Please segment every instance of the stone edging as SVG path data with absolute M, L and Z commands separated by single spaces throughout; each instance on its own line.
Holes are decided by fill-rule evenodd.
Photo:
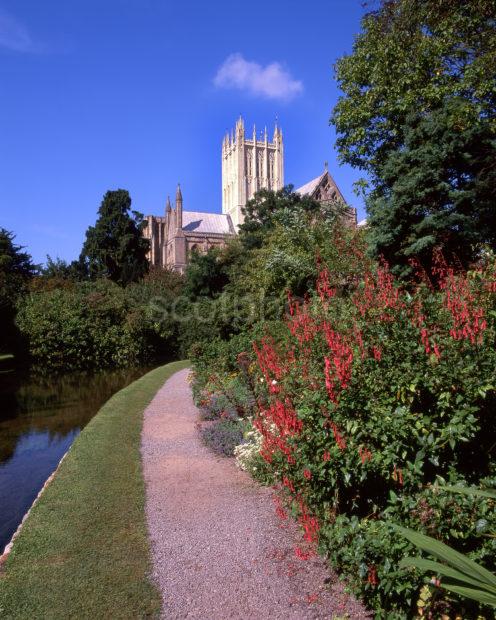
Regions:
M 44 492 L 55 476 L 68 453 L 70 449 L 70 447 L 62 457 L 55 469 L 46 480 L 30 507 L 23 517 L 19 525 L 13 535 L 10 541 L 5 547 L 4 551 L 0 556 L 0 568 L 4 564 L 13 548 L 14 542 L 20 533 L 25 522 L 32 510 L 39 500 Z

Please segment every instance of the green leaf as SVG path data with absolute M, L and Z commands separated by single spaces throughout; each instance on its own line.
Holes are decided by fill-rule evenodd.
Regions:
M 447 491 L 455 493 L 459 493 L 472 496 L 484 497 L 489 498 L 496 499 L 496 491 L 492 490 L 484 489 L 479 489 L 471 487 L 455 486 L 439 486 L 439 488 Z
M 443 582 L 442 586 L 447 590 L 473 600 L 496 607 L 496 595 L 491 594 L 482 590 L 474 589 L 452 584 L 448 580 L 447 582 Z
M 479 588 L 481 587 L 481 582 L 477 579 L 471 577 L 455 569 L 438 562 L 421 558 L 408 557 L 402 559 L 398 565 L 403 568 L 408 567 L 414 567 L 424 571 L 432 572 L 452 579 L 462 584 L 469 584 Z M 488 585 L 488 589 L 496 594 L 496 588 L 492 588 Z
M 391 527 L 420 549 L 447 563 L 452 567 L 456 567 L 462 572 L 471 578 L 476 579 L 483 585 L 491 587 L 491 589 L 496 588 L 496 576 L 486 569 L 472 561 L 464 555 L 435 539 L 403 527 L 392 524 Z

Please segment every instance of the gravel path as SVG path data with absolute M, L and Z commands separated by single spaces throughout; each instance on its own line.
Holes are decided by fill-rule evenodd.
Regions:
M 232 460 L 215 456 L 200 442 L 195 424 L 198 412 L 192 401 L 190 388 L 187 381 L 189 370 L 183 370 L 172 376 L 158 392 L 145 412 L 142 442 L 142 455 L 147 492 L 146 510 L 153 555 L 153 576 L 163 596 L 163 619 L 186 618 L 208 620 L 243 619 L 294 619 L 346 617 L 356 619 L 369 617 L 360 604 L 344 593 L 342 585 L 326 569 L 320 559 L 300 560 L 294 555 L 294 547 L 299 540 L 297 532 L 276 516 L 270 490 L 258 487 L 244 472 L 238 470 Z

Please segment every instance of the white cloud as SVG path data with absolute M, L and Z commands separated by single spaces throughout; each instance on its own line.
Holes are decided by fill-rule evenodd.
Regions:
M 229 56 L 218 70 L 213 82 L 217 87 L 222 88 L 243 90 L 252 94 L 262 96 L 270 99 L 289 100 L 303 91 L 303 82 L 294 79 L 289 72 L 285 70 L 279 62 L 273 62 L 265 66 L 252 61 L 247 61 L 239 52 Z
M 4 47 L 14 51 L 25 52 L 34 51 L 33 43 L 28 31 L 24 26 L 13 17 L 2 11 L 0 11 L 0 47 Z

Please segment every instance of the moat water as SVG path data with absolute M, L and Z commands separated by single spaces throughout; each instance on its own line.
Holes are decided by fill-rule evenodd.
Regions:
M 75 373 L 45 377 L 22 375 L 15 373 L 0 374 L 0 555 L 42 487 L 76 437 L 104 403 L 115 393 L 145 373 L 147 369 L 101 371 L 96 374 L 86 373 Z

